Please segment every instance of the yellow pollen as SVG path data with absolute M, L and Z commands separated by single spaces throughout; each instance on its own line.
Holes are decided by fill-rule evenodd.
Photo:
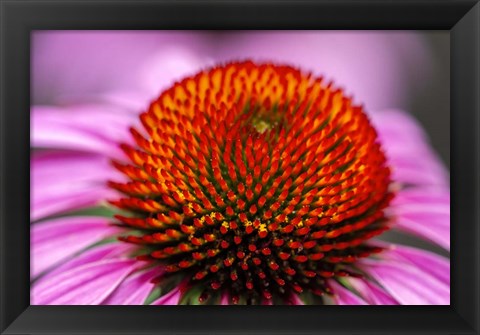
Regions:
M 267 130 L 271 128 L 271 125 L 268 123 L 262 120 L 259 121 L 255 122 L 254 121 L 253 125 L 255 128 L 259 133 L 263 133 Z

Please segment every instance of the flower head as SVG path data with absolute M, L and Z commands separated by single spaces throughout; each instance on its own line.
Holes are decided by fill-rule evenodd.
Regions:
M 361 109 L 331 85 L 290 67 L 246 62 L 217 67 L 185 79 L 162 94 L 140 117 L 145 130 L 145 135 L 132 128 L 135 145 L 122 147 L 130 160 L 129 164 L 115 163 L 115 167 L 128 177 L 128 182 L 109 184 L 126 196 L 111 203 L 132 214 L 115 216 L 121 223 L 134 230 L 134 234 L 121 237 L 121 240 L 139 245 L 142 259 L 157 260 L 169 273 L 181 273 L 189 285 L 201 287 L 203 300 L 215 290 L 225 291 L 236 300 L 259 301 L 276 297 L 287 301 L 294 292 L 310 291 L 320 295 L 331 291 L 324 279 L 351 273 L 350 263 L 381 250 L 365 242 L 389 228 L 383 211 L 393 195 L 389 192 L 390 173 L 374 129 Z

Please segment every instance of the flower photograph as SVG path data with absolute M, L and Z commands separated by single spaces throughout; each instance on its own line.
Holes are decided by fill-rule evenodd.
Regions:
M 33 31 L 31 35 L 30 174 L 30 305 L 450 305 L 449 69 L 448 33 L 403 31 L 164 31 Z

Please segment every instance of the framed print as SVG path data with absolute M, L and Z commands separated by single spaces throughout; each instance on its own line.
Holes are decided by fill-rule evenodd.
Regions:
M 476 1 L 388 2 L 147 2 L 3 1 L 2 6 L 2 217 L 1 226 L 2 292 L 1 333 L 343 333 L 478 333 L 478 159 L 480 6 Z

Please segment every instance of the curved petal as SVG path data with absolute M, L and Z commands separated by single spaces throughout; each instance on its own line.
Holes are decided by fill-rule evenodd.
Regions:
M 128 132 L 129 127 L 137 124 L 138 118 L 134 114 L 126 112 L 118 108 L 112 108 L 111 106 L 93 105 L 80 105 L 65 108 L 61 108 L 46 106 L 34 106 L 31 110 L 31 122 L 32 126 L 31 135 L 31 142 L 33 147 L 78 150 L 97 153 L 117 157 L 125 157 L 118 144 L 121 142 L 131 142 L 131 137 Z
M 330 282 L 329 280 L 329 284 L 332 288 L 333 293 L 334 291 L 334 299 L 338 305 L 368 305 L 365 301 L 355 294 L 332 279 Z
M 305 304 L 300 298 L 297 294 L 292 294 L 290 301 L 291 304 L 294 305 L 305 305 Z
M 36 220 L 50 215 L 97 204 L 108 197 L 116 193 L 107 187 L 107 180 L 114 178 L 125 178 L 110 165 L 108 158 L 90 154 L 82 153 L 63 152 L 61 153 L 36 154 L 32 157 L 31 166 L 31 192 L 32 196 L 31 209 L 31 219 Z
M 57 181 L 59 183 L 83 181 L 102 181 L 113 176 L 117 178 L 123 175 L 116 171 L 111 165 L 108 157 L 88 153 L 63 151 L 61 152 L 44 152 L 34 153 L 31 158 L 32 181 L 35 187 L 44 188 Z
M 113 90 L 100 94 L 102 95 L 95 96 L 89 95 L 88 98 L 93 100 L 97 99 L 102 102 L 122 107 L 131 112 L 137 115 L 146 110 L 151 102 L 152 98 L 152 94 L 148 92 L 136 91 L 113 91 Z M 79 97 L 78 100 L 81 101 L 85 101 L 86 97 Z
M 229 302 L 229 298 L 228 294 L 224 293 L 223 292 L 221 296 L 220 303 L 218 304 L 223 305 L 227 305 L 231 304 Z
M 108 236 L 111 236 L 121 231 L 119 228 L 112 226 L 107 218 L 93 217 L 65 217 L 36 224 L 31 227 L 31 277 L 35 277 L 52 266 L 69 258 L 80 251 Z
M 420 268 L 407 262 L 392 262 L 392 260 L 362 260 L 363 269 L 383 287 L 395 300 L 404 305 L 448 305 L 450 302 L 450 287 L 430 274 L 427 269 Z
M 443 221 L 443 216 L 437 215 L 419 214 L 411 216 L 404 215 L 395 222 L 396 228 L 420 237 L 438 244 L 447 250 L 450 250 L 450 230 L 449 225 L 445 225 Z
M 427 137 L 418 123 L 407 113 L 396 110 L 387 110 L 371 114 L 372 121 L 378 133 L 379 139 L 385 151 L 392 169 L 393 179 L 398 182 L 420 186 L 435 186 L 448 187 L 448 173 L 438 158 L 429 146 Z
M 151 281 L 156 277 L 162 274 L 163 270 L 156 266 L 156 267 L 134 273 L 124 280 L 118 287 L 102 304 L 109 305 L 143 305 L 150 292 L 155 286 Z
M 86 250 L 66 261 L 54 267 L 44 275 L 35 280 L 34 285 L 37 285 L 54 277 L 58 276 L 62 273 L 81 267 L 104 260 L 117 259 L 128 259 L 128 255 L 134 250 L 134 246 L 129 244 L 115 242 L 117 243 L 109 243 L 96 246 Z
M 439 189 L 418 188 L 411 190 L 408 189 L 400 191 L 392 202 L 389 211 L 394 218 L 394 227 L 440 245 L 447 250 L 450 250 L 450 198 L 449 191 L 445 189 Z
M 178 305 L 179 301 L 180 301 L 181 293 L 179 289 L 178 288 L 174 288 L 174 289 L 165 295 L 161 297 L 152 303 L 152 305 Z
M 449 286 L 450 284 L 450 260 L 446 258 L 425 250 L 422 250 L 415 248 L 398 245 L 392 245 L 390 249 L 382 253 L 382 257 L 387 257 L 399 261 L 410 263 L 425 271 L 443 283 Z
M 89 207 L 100 204 L 100 199 L 106 199 L 112 195 L 112 191 L 107 190 L 103 187 L 83 187 L 85 188 L 73 190 L 66 195 L 58 194 L 46 197 L 40 201 L 32 203 L 33 207 L 31 210 L 31 220 L 34 221 L 56 214 L 64 213 L 70 210 L 75 210 Z
M 33 287 L 31 297 L 31 303 L 35 305 L 94 305 L 99 304 L 114 291 L 117 286 L 138 266 L 138 262 L 134 259 L 108 259 L 74 268 L 54 276 L 49 276 L 48 280 L 44 280 Z
M 386 292 L 375 284 L 365 279 L 361 278 L 352 278 L 346 278 L 351 286 L 356 289 L 369 304 L 374 305 L 398 305 L 399 303 L 392 297 Z
M 431 205 L 434 207 L 443 209 L 450 206 L 450 193 L 448 189 L 440 188 L 427 188 L 424 187 L 420 188 L 414 188 L 404 189 L 396 195 L 391 204 L 397 207 L 403 206 L 407 206 L 409 207 L 416 204 L 427 205 Z
M 391 158 L 389 159 L 392 169 L 392 174 L 393 180 L 398 181 L 402 183 L 416 185 L 424 185 L 447 186 L 446 181 L 448 180 L 446 172 L 440 168 L 433 158 L 429 158 L 427 153 L 420 153 L 417 155 L 402 159 L 398 158 Z M 390 157 L 392 155 L 390 150 Z

